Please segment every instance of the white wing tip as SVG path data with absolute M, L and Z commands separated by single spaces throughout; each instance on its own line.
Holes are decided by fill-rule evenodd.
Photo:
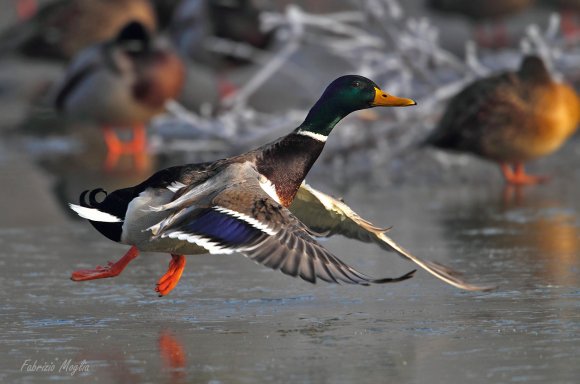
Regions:
M 117 222 L 122 222 L 123 220 L 115 216 L 105 212 L 99 210 L 94 208 L 83 207 L 75 204 L 69 203 L 69 207 L 74 211 L 81 217 L 92 221 L 103 222 L 108 222 L 112 223 Z

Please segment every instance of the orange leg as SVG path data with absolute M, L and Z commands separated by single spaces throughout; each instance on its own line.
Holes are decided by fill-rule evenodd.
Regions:
M 516 162 L 512 169 L 509 164 L 505 163 L 501 163 L 500 166 L 505 180 L 508 184 L 515 185 L 532 185 L 536 184 L 543 183 L 549 180 L 549 177 L 543 176 L 528 175 L 525 171 L 523 162 Z
M 110 153 L 118 154 L 129 153 L 144 153 L 146 149 L 147 140 L 145 126 L 142 124 L 137 124 L 132 127 L 133 133 L 133 139 L 129 142 L 124 142 L 120 140 L 112 127 L 108 126 L 103 126 L 103 134 L 105 142 Z
M 128 145 L 128 151 L 134 153 L 143 153 L 146 151 L 147 139 L 145 126 L 143 124 L 133 125 L 133 137 L 132 141 Z
M 133 245 L 128 252 L 120 259 L 116 262 L 108 262 L 108 266 L 98 266 L 92 270 L 80 270 L 72 272 L 71 280 L 76 281 L 84 281 L 105 278 L 118 276 L 130 262 L 138 256 L 139 250 Z
M 180 279 L 186 264 L 185 256 L 181 255 L 171 254 L 172 258 L 170 262 L 168 270 L 159 280 L 157 284 L 156 291 L 161 296 L 167 295 L 171 290 L 173 290 L 178 283 Z
M 104 139 L 108 149 L 109 153 L 115 154 L 119 154 L 123 152 L 123 146 L 121 141 L 116 134 L 113 128 L 109 126 L 103 126 L 103 133 Z

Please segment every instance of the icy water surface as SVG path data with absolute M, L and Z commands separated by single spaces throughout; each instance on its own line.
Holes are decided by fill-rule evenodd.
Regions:
M 565 188 L 560 181 L 549 185 L 517 191 L 502 191 L 501 186 L 426 189 L 409 187 L 392 188 L 374 196 L 361 191 L 346 194 L 347 201 L 379 225 L 395 225 L 391 237 L 418 255 L 449 264 L 465 272 L 473 281 L 500 284 L 498 290 L 487 293 L 466 293 L 450 287 L 420 270 L 413 279 L 398 284 L 368 287 L 312 285 L 260 267 L 238 255 L 189 257 L 187 267 L 179 285 L 168 297 L 158 298 L 153 291 L 157 279 L 164 273 L 170 256 L 145 253 L 117 278 L 76 284 L 68 279 L 72 270 L 91 267 L 121 256 L 127 249 L 103 238 L 81 221 L 36 228 L 5 228 L 0 231 L 1 305 L 0 381 L 33 383 L 69 381 L 115 383 L 161 382 L 218 383 L 290 382 L 367 383 L 385 382 L 418 383 L 577 383 L 580 376 L 580 259 L 579 203 L 577 190 Z M 400 275 L 414 266 L 370 245 L 336 238 L 324 244 L 360 270 L 378 276 Z M 30 372 L 34 365 L 46 367 L 47 372 Z

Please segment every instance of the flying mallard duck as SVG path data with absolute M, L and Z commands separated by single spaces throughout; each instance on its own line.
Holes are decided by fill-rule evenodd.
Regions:
M 376 106 L 408 106 L 417 104 L 412 100 L 388 95 L 370 80 L 360 76 L 349 75 L 338 78 L 330 84 L 299 127 L 289 134 L 273 142 L 241 155 L 213 162 L 172 167 L 159 171 L 139 185 L 111 192 L 101 203 L 96 200 L 101 189 L 82 192 L 79 205 L 71 204 L 71 208 L 109 239 L 132 246 L 130 250 L 117 262 L 91 270 L 80 270 L 72 274 L 72 280 L 81 281 L 117 276 L 140 251 L 168 252 L 173 256 L 167 272 L 159 281 L 156 290 L 160 295 L 166 295 L 176 286 L 185 266 L 185 254 L 226 253 L 238 252 L 265 266 L 313 283 L 320 279 L 327 282 L 367 285 L 398 282 L 412 277 L 415 270 L 399 277 L 375 279 L 357 271 L 343 262 L 320 245 L 313 237 L 338 233 L 365 241 L 373 241 L 410 259 L 444 280 L 465 289 L 483 289 L 462 283 L 449 268 L 423 261 L 409 254 L 384 235 L 385 231 L 360 218 L 343 203 L 302 184 L 306 175 L 321 152 L 328 136 L 336 124 L 351 112 Z
M 184 67 L 178 55 L 171 49 L 152 37 L 146 27 L 138 22 L 131 22 L 123 27 L 113 40 L 89 47 L 81 52 L 71 64 L 56 93 L 55 103 L 57 110 L 70 117 L 92 121 L 102 125 L 106 143 L 110 152 L 115 153 L 129 152 L 133 153 L 145 151 L 146 142 L 145 124 L 154 116 L 163 112 L 167 101 L 179 96 L 184 80 Z M 133 141 L 129 144 L 121 142 L 113 131 L 113 127 L 129 126 L 133 128 Z
M 543 61 L 538 56 L 526 56 L 517 72 L 508 72 L 475 81 L 469 85 L 450 100 L 448 107 L 438 125 L 424 143 L 440 148 L 472 153 L 489 160 L 499 163 L 506 182 L 510 184 L 535 184 L 545 181 L 546 177 L 525 174 L 524 163 L 528 161 L 554 152 L 575 132 L 580 118 L 580 103 L 576 92 L 568 85 L 554 81 L 550 75 Z

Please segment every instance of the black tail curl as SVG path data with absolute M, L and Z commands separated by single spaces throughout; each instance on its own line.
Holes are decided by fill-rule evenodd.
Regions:
M 118 193 L 114 192 L 109 195 L 106 191 L 100 188 L 90 190 L 86 190 L 82 192 L 79 198 L 79 203 L 82 207 L 96 209 L 100 211 L 108 213 L 121 219 L 124 219 L 124 214 L 128 203 L 117 201 L 114 197 L 118 195 Z M 111 223 L 107 222 L 101 222 L 89 220 L 90 224 L 102 234 L 111 240 L 119 242 L 121 238 L 122 230 L 122 222 L 115 222 Z M 97 199 L 100 194 L 104 194 L 103 199 Z
M 106 191 L 101 188 L 98 188 L 93 190 L 86 190 L 82 192 L 79 198 L 79 203 L 82 207 L 91 208 L 98 208 L 108 195 Z M 97 201 L 97 195 L 100 193 L 104 193 L 105 195 L 101 202 Z M 88 193 L 88 202 L 85 200 Z

